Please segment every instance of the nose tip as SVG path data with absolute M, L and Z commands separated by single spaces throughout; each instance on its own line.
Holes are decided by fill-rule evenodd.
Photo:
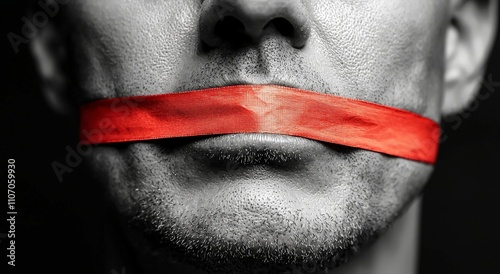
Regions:
M 244 36 L 248 39 L 254 41 L 258 41 L 262 36 L 266 28 L 272 25 L 277 31 L 281 35 L 288 38 L 292 46 L 296 48 L 300 48 L 304 47 L 309 37 L 310 30 L 309 21 L 306 15 L 305 9 L 300 0 L 205 0 L 202 4 L 199 26 L 201 40 L 211 47 L 218 47 L 225 40 L 234 40 L 234 38 Z

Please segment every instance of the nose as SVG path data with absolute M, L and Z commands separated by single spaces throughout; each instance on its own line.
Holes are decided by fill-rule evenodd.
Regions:
M 274 27 L 279 34 L 287 38 L 292 46 L 296 48 L 301 48 L 305 46 L 310 34 L 310 23 L 306 15 L 306 9 L 301 0 L 203 0 L 199 24 L 200 36 L 201 40 L 211 47 L 216 47 L 220 46 L 222 42 L 227 41 L 241 42 L 245 40 L 254 42 L 260 40 L 267 28 Z

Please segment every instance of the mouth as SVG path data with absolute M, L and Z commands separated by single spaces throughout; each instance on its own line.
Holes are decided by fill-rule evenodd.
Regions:
M 326 149 L 326 145 L 320 142 L 304 138 L 284 135 L 256 133 L 254 134 L 234 134 L 222 135 L 196 140 L 188 145 L 188 149 L 199 159 L 209 163 L 213 168 L 222 167 L 233 170 L 245 167 L 268 166 L 279 168 L 289 168 L 312 161 L 314 155 L 317 155 Z
M 334 94 L 327 81 L 320 76 L 306 60 L 284 44 L 278 41 L 273 42 L 269 40 L 267 47 L 247 48 L 236 51 L 220 49 L 212 52 L 199 66 L 185 68 L 186 75 L 174 88 L 175 92 L 240 85 L 272 85 L 311 91 L 323 94 Z M 203 160 L 241 167 L 260 165 L 291 166 L 295 163 L 305 163 L 313 160 L 313 155 L 323 154 L 334 146 L 328 144 L 304 138 L 286 135 L 254 133 L 250 134 L 231 134 L 200 138 L 190 142 L 187 147 Z M 284 64 L 284 60 L 291 60 Z
M 208 162 L 213 169 L 221 166 L 227 169 L 237 169 L 245 167 L 266 166 L 270 166 L 288 169 L 300 164 L 301 165 L 313 160 L 312 156 L 323 152 L 330 147 L 327 144 L 317 141 L 305 138 L 293 136 L 267 133 L 246 133 L 244 134 L 229 134 L 197 138 L 189 141 L 186 147 L 195 157 L 201 161 Z M 224 77 L 214 77 L 210 83 L 205 82 L 201 85 L 191 86 L 193 85 L 183 86 L 186 90 L 214 88 L 221 87 L 241 85 L 263 85 L 278 86 L 309 90 L 320 93 L 330 93 L 325 84 L 320 87 L 310 84 L 316 81 L 288 81 L 293 78 L 281 76 L 269 77 L 233 77 L 227 75 Z

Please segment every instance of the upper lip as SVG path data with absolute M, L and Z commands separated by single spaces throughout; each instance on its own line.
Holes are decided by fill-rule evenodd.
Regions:
M 266 81 L 251 82 L 247 81 L 237 81 L 239 80 L 228 81 L 221 86 L 225 86 L 242 85 L 271 85 L 280 86 L 299 89 L 308 90 L 312 90 L 312 88 L 301 85 L 295 85 L 286 81 L 278 79 L 272 79 L 274 80 Z
M 282 79 L 277 79 L 275 78 L 267 80 L 253 81 L 243 80 L 234 78 L 236 79 L 226 79 L 221 82 L 212 82 L 206 83 L 201 87 L 196 87 L 190 86 L 186 87 L 178 88 L 177 92 L 193 90 L 207 89 L 212 88 L 231 86 L 240 85 L 271 85 L 280 86 L 299 89 L 312 91 L 322 93 L 328 93 L 328 90 L 325 88 L 320 89 L 311 84 L 311 82 L 307 82 L 294 84 L 289 81 Z

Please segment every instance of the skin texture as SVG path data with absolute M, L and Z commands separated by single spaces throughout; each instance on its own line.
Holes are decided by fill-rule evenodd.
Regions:
M 147 247 L 153 258 L 164 259 L 170 257 L 214 271 L 256 271 L 319 270 L 340 264 L 386 229 L 411 200 L 419 193 L 432 169 L 427 165 L 370 152 L 325 145 L 309 150 L 298 150 L 292 155 L 271 147 L 263 157 L 271 163 L 257 160 L 258 149 L 242 152 L 242 157 L 216 152 L 209 156 L 199 153 L 183 139 L 97 147 L 88 162 L 108 190 L 125 221 L 131 220 L 137 229 L 129 231 L 132 244 Z M 344 1 L 306 1 L 293 3 L 308 23 L 310 35 L 305 46 L 301 48 L 292 47 L 290 40 L 270 26 L 263 31 L 259 41 L 240 44 L 228 42 L 214 48 L 204 46 L 199 36 L 198 20 L 203 4 L 198 1 L 129 1 L 126 5 L 119 1 L 79 1 L 68 7 L 77 61 L 80 67 L 78 99 L 83 102 L 102 98 L 161 93 L 240 83 L 279 84 L 371 101 L 416 112 L 435 120 L 439 118 L 443 43 L 444 24 L 446 7 L 445 1 Z M 226 168 L 232 161 L 237 168 Z
M 314 142 L 304 145 L 304 140 L 267 135 L 247 135 L 245 144 L 231 150 L 220 144 L 207 149 L 201 145 L 218 139 L 192 138 L 97 146 L 86 162 L 108 193 L 123 222 L 123 230 L 130 244 L 136 248 L 138 264 L 145 273 L 155 273 L 186 265 L 213 272 L 257 273 L 314 272 L 340 265 L 371 243 L 391 225 L 420 193 L 432 170 L 432 166 L 367 151 Z M 277 84 L 374 102 L 408 110 L 438 121 L 441 115 L 445 68 L 445 40 L 450 18 L 450 1 L 355 0 L 231 1 L 199 0 L 75 1 L 65 7 L 64 21 L 70 34 L 72 65 L 78 68 L 74 76 L 75 88 L 70 96 L 78 104 L 104 98 L 167 93 L 235 84 Z M 285 139 L 289 145 L 279 145 Z

